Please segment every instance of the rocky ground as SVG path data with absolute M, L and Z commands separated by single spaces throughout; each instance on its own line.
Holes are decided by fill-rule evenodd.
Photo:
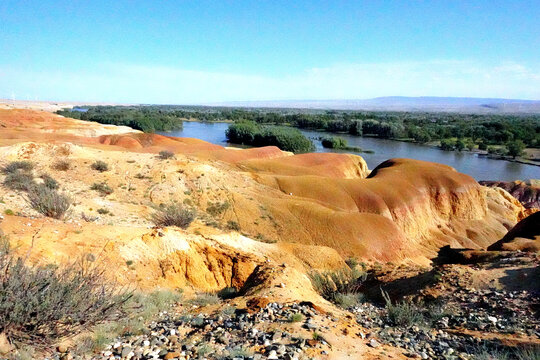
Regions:
M 415 267 L 378 267 L 370 272 L 374 277 L 385 280 L 378 287 L 398 298 L 390 300 L 364 297 L 362 301 L 345 309 L 334 308 L 328 311 L 310 302 L 277 303 L 265 298 L 254 297 L 242 304 L 238 298 L 204 306 L 187 301 L 159 314 L 140 334 L 121 336 L 94 355 L 78 356 L 68 353 L 56 353 L 51 359 L 258 359 L 355 359 L 364 358 L 381 359 L 394 358 L 449 359 L 537 359 L 540 342 L 540 330 L 538 281 L 540 276 L 538 255 L 516 252 L 491 262 L 468 265 L 446 264 L 430 269 Z M 408 292 L 407 280 L 412 278 L 422 288 L 407 296 L 399 296 L 400 292 Z M 364 352 L 348 347 L 351 342 L 363 346 Z M 433 278 L 430 283 L 417 278 L 425 275 Z M 518 279 L 529 284 L 525 286 L 516 282 Z

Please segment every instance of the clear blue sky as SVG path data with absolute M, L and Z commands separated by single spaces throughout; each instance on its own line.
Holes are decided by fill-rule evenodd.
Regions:
M 0 5 L 0 98 L 161 103 L 198 103 L 239 100 L 314 99 L 366 98 L 393 95 L 414 96 L 462 96 L 540 99 L 540 1 L 209 1 L 85 1 L 1 0 Z

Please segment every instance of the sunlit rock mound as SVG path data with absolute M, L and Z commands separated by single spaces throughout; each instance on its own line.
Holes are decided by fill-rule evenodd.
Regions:
M 517 199 L 526 208 L 533 208 L 540 209 L 540 180 L 530 180 L 525 182 L 523 181 L 506 182 L 496 181 L 480 181 L 479 183 L 485 186 L 494 187 L 498 187 L 502 188 L 508 192 Z
M 488 250 L 513 250 L 530 251 L 535 252 L 540 251 L 540 212 L 536 212 L 522 220 L 518 223 L 500 240 L 488 247 Z

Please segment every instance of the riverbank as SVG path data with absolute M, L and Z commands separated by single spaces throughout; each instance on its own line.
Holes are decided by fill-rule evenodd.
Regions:
M 340 132 L 330 132 L 319 129 L 304 129 L 292 126 L 291 124 L 281 124 L 278 126 L 286 126 L 297 129 L 303 132 L 315 132 L 321 134 L 328 134 L 329 136 L 348 137 L 352 137 L 360 139 L 366 138 L 387 141 L 400 142 L 412 144 L 419 146 L 432 148 L 443 152 L 452 153 L 461 153 L 465 154 L 476 155 L 481 158 L 486 158 L 492 160 L 503 160 L 509 162 L 526 165 L 540 166 L 540 149 L 528 148 L 524 150 L 527 153 L 533 152 L 533 158 L 539 161 L 528 158 L 521 157 L 513 158 L 512 157 L 493 154 L 489 154 L 485 151 L 476 149 L 472 151 L 465 149 L 460 151 L 456 150 L 449 151 L 441 149 L 439 141 L 433 141 L 425 143 L 418 142 L 411 138 L 394 138 L 384 139 L 372 134 L 366 134 L 361 136 Z M 370 154 L 375 153 L 375 150 L 367 149 L 357 146 L 350 146 L 346 149 L 333 149 L 331 150 L 342 152 L 350 151 L 354 153 L 365 154 Z M 214 123 L 221 124 L 231 124 L 235 122 L 231 120 L 207 121 L 203 121 L 193 118 L 182 120 L 192 123 L 199 123 L 210 124 Z M 324 136 L 320 135 L 309 138 L 313 140 L 320 141 Z M 267 124 L 271 126 L 276 124 Z
M 365 153 L 349 152 L 361 156 L 366 162 L 369 168 L 373 169 L 383 162 L 391 158 L 408 158 L 439 163 L 451 166 L 458 171 L 469 175 L 478 180 L 488 180 L 511 181 L 538 178 L 538 167 L 511 161 L 500 161 L 479 156 L 477 154 L 466 151 L 461 152 L 453 151 L 442 151 L 437 146 L 423 145 L 416 143 L 383 139 L 365 136 L 361 137 L 344 134 L 339 135 L 347 139 L 348 145 L 373 150 L 375 153 Z M 190 121 L 185 123 L 182 130 L 170 132 L 157 132 L 167 136 L 195 138 L 226 147 L 235 145 L 228 143 L 225 134 L 229 124 L 221 122 L 210 122 Z M 299 130 L 310 139 L 330 134 L 328 133 L 306 130 Z M 321 142 L 315 141 L 315 152 L 326 152 L 343 153 L 343 151 L 323 148 Z

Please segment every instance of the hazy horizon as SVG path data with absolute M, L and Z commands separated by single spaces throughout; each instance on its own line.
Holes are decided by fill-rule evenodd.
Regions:
M 359 100 L 393 96 L 418 97 L 461 97 L 540 100 L 540 31 L 537 24 L 540 13 L 540 1 L 489 1 L 440 3 L 313 1 L 259 3 L 247 2 L 170 1 L 165 3 L 117 1 L 113 3 L 98 0 L 91 3 L 21 1 L 6 0 L 0 4 L 0 98 L 26 100 L 174 104 L 202 104 L 240 101 Z

